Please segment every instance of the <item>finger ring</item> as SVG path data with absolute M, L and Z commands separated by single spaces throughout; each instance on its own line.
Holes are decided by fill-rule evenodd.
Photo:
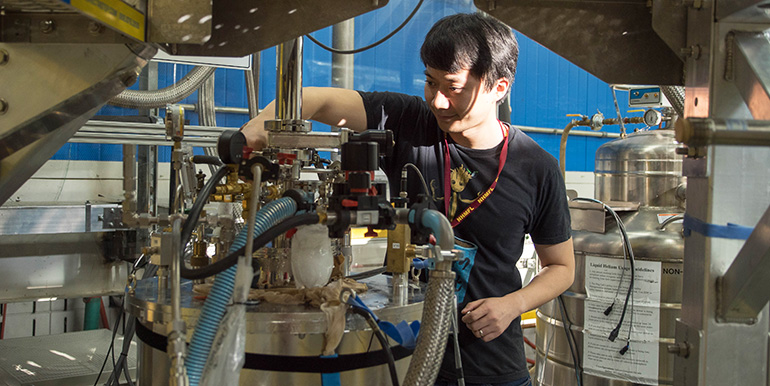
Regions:
M 478 330 L 480 337 L 484 337 L 482 336 L 484 335 L 482 330 L 480 329 Z

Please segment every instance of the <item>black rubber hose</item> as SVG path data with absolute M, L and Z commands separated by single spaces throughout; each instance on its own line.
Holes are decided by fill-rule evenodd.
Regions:
M 209 164 L 211 165 L 222 166 L 223 162 L 217 156 L 207 155 L 193 155 L 190 159 L 193 163 L 198 164 Z
M 347 276 L 347 278 L 355 280 L 360 280 L 375 276 L 383 273 L 386 272 L 387 267 L 380 267 L 371 270 L 353 274 Z
M 196 226 L 200 215 L 204 206 L 208 201 L 209 196 L 219 181 L 228 174 L 229 170 L 227 166 L 221 166 L 206 183 L 202 189 L 198 194 L 183 225 L 181 233 L 182 241 L 181 245 L 184 247 L 189 241 L 193 231 Z M 181 264 L 182 272 L 186 269 L 183 264 Z
M 398 377 L 395 365 L 395 360 L 392 353 L 391 348 L 385 336 L 370 313 L 362 309 L 355 307 L 350 307 L 350 310 L 363 317 L 367 322 L 380 343 L 387 357 L 392 386 L 399 386 Z
M 287 231 L 300 226 L 305 225 L 317 224 L 320 220 L 318 214 L 314 213 L 309 213 L 291 217 L 282 222 L 277 224 L 255 238 L 253 245 L 253 251 L 259 249 Z M 198 280 L 213 276 L 224 271 L 237 263 L 239 257 L 245 253 L 245 246 L 229 254 L 224 258 L 214 263 L 198 269 L 189 269 L 183 268 L 181 274 L 183 278 L 191 280 Z

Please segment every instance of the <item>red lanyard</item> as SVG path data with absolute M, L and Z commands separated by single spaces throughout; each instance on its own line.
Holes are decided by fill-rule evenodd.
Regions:
M 501 121 L 499 121 L 503 135 L 503 145 L 499 162 L 497 175 L 492 183 L 487 190 L 476 198 L 463 212 L 456 216 L 451 221 L 452 228 L 456 226 L 466 218 L 488 198 L 494 190 L 499 178 L 507 157 L 508 141 L 508 131 Z M 450 186 L 451 174 L 451 163 L 446 133 L 444 135 L 445 148 L 444 192 L 445 214 L 449 216 L 450 203 L 452 191 Z

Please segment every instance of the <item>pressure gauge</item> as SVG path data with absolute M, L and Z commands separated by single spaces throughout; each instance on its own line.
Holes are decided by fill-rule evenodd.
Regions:
M 645 111 L 643 117 L 644 123 L 648 126 L 656 126 L 660 124 L 662 120 L 662 114 L 658 111 L 653 109 L 649 109 Z

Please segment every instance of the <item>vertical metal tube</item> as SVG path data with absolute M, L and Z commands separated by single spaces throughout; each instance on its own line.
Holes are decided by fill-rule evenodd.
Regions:
M 337 87 L 351 89 L 354 87 L 354 55 L 332 54 L 332 76 L 331 83 L 333 87 Z M 349 19 L 333 25 L 332 34 L 332 42 L 333 48 L 344 50 L 350 50 L 354 48 L 354 36 L 355 26 L 354 19 Z
M 408 273 L 393 273 L 392 278 L 392 283 L 393 295 L 392 304 L 398 306 L 404 306 L 407 304 L 408 294 Z
M 174 321 L 181 320 L 181 287 L 180 264 L 182 263 L 181 228 L 181 216 L 174 219 L 172 226 L 172 246 L 171 250 L 172 256 L 170 271 L 171 297 L 171 302 L 172 316 Z
M 123 181 L 124 199 L 122 207 L 123 211 L 124 219 L 136 212 L 136 145 L 123 145 Z
M 331 83 L 333 87 L 338 87 L 348 89 L 354 89 L 354 55 L 332 54 L 332 72 Z M 350 50 L 354 48 L 354 41 L 355 23 L 353 18 L 335 24 L 332 30 L 332 40 L 333 48 L 345 50 Z M 339 152 L 332 152 L 330 156 L 332 161 L 340 161 L 340 156 Z M 330 131 L 337 132 L 340 128 L 336 127 L 332 127 Z M 347 260 L 351 255 L 345 255 Z
M 302 36 L 293 40 L 280 44 L 277 48 L 277 70 L 279 81 L 277 88 L 276 101 L 276 119 L 281 120 L 301 120 L 302 96 L 302 66 L 303 44 Z
M 172 257 L 172 261 L 170 269 L 171 299 L 172 321 L 171 332 L 168 336 L 168 355 L 171 363 L 169 384 L 173 386 L 185 386 L 189 384 L 184 364 L 184 360 L 186 355 L 186 328 L 185 323 L 181 316 L 181 278 L 180 274 L 182 261 L 181 229 L 182 217 L 178 216 L 172 221 L 172 246 L 171 251 Z
M 259 86 L 261 62 L 261 52 L 252 54 L 252 69 L 245 71 L 247 94 L 247 102 L 250 120 L 258 115 L 259 111 Z

